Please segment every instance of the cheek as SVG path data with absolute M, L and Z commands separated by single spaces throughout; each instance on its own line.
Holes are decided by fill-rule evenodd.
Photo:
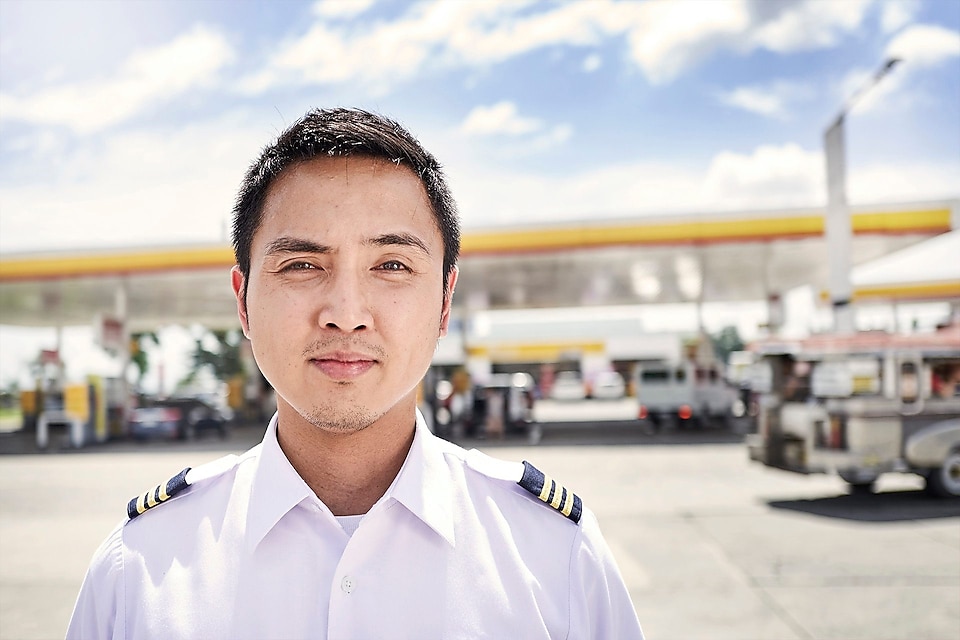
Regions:
M 262 324 L 273 325 L 289 323 L 303 316 L 307 311 L 307 303 L 316 296 L 286 287 L 260 284 L 260 286 L 253 289 L 248 297 L 248 314 L 251 324 L 258 322 Z
M 250 339 L 258 362 L 274 360 L 283 360 L 289 350 L 285 345 L 293 341 L 298 334 L 297 325 L 302 323 L 306 311 L 299 308 L 297 300 L 281 292 L 274 292 L 274 295 L 265 295 L 261 289 L 258 296 L 248 298 L 248 323 Z
M 375 315 L 376 332 L 397 343 L 407 343 L 412 347 L 423 344 L 432 351 L 439 338 L 442 302 L 439 298 L 425 296 L 399 296 L 381 300 Z

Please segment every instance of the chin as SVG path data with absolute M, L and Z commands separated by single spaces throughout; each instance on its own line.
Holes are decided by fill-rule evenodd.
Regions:
M 352 400 L 347 393 L 342 395 L 335 403 L 325 402 L 304 404 L 294 408 L 303 420 L 317 428 L 330 433 L 354 433 L 365 429 L 373 424 L 385 415 L 387 411 L 379 410 L 367 405 L 363 405 Z

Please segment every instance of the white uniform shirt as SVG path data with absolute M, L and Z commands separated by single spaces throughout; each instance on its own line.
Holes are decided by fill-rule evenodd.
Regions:
M 67 634 L 68 639 L 144 638 L 265 639 L 520 638 L 643 638 L 635 610 L 593 514 L 586 507 L 576 524 L 517 484 L 524 467 L 463 449 L 430 434 L 418 412 L 416 434 L 408 456 L 394 483 L 349 536 L 296 472 L 277 444 L 275 415 L 261 444 L 247 452 L 193 470 L 194 484 L 173 498 L 118 526 L 97 551 L 85 578 Z

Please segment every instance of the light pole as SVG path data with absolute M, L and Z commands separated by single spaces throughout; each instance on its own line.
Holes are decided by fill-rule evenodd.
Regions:
M 850 279 L 850 258 L 852 239 L 852 229 L 846 195 L 846 174 L 844 125 L 846 114 L 863 95 L 877 84 L 900 62 L 900 58 L 888 58 L 874 76 L 847 99 L 836 118 L 824 133 L 828 201 L 825 222 L 825 235 L 828 258 L 828 286 L 833 315 L 834 329 L 837 333 L 848 334 L 855 332 L 855 322 L 852 305 L 852 287 Z

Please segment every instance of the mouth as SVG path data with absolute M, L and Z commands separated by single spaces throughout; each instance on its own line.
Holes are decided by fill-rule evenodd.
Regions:
M 371 356 L 365 354 L 341 352 L 335 352 L 315 356 L 309 359 L 309 363 L 329 378 L 339 381 L 348 381 L 358 378 L 370 370 L 379 361 Z

